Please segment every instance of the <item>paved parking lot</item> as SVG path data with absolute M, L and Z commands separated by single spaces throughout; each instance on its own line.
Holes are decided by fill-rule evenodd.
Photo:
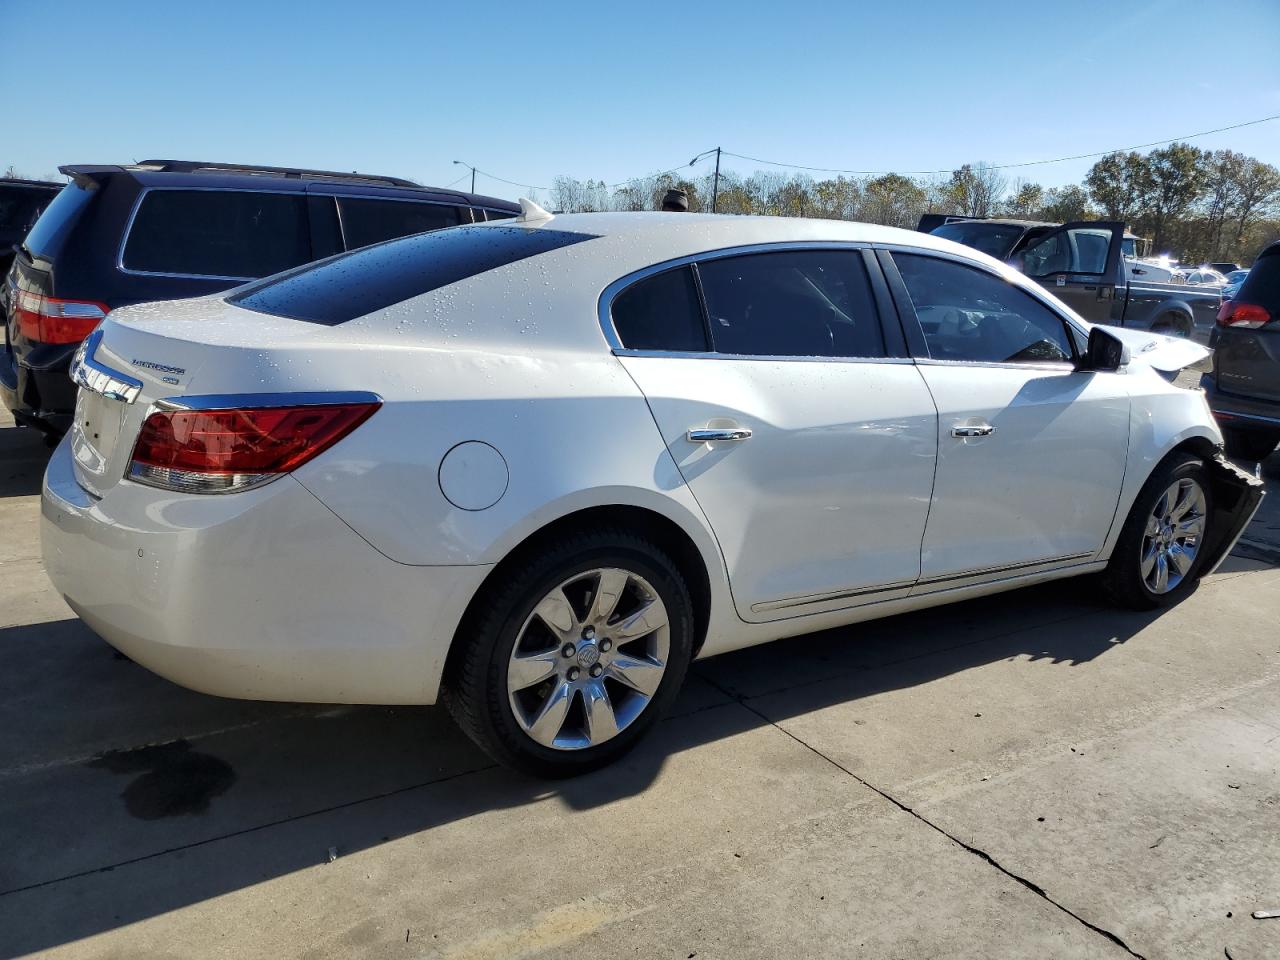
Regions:
M 620 766 L 569 783 L 540 783 L 494 768 L 438 710 L 242 703 L 187 693 L 120 657 L 79 623 L 47 583 L 38 556 L 38 487 L 46 451 L 37 435 L 0 420 L 0 952 L 71 957 L 695 957 L 1280 957 L 1280 920 L 1253 920 L 1252 910 L 1280 908 L 1280 761 L 1280 468 L 1273 457 L 1269 497 L 1237 554 L 1181 606 L 1160 616 L 1118 613 L 1094 597 L 1087 582 L 1068 582 L 775 644 L 697 664 L 677 711 Z

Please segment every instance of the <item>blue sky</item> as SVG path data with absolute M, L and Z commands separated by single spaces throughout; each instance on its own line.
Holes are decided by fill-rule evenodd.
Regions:
M 1240 0 L 1216 16 L 1208 3 L 1027 1 L 1015 3 L 667 3 L 663 2 L 500 4 L 231 2 L 121 5 L 0 0 L 0 75 L 7 98 L 0 164 L 36 176 L 69 162 L 124 162 L 157 156 L 387 172 L 442 186 L 466 175 L 454 158 L 524 185 L 546 185 L 559 173 L 615 181 L 670 168 L 717 144 L 736 153 L 815 166 L 903 170 L 947 168 L 969 161 L 1015 163 L 1143 143 L 1280 113 L 1280 2 Z M 1193 140 L 1204 148 L 1230 147 L 1280 165 L 1280 120 Z M 1079 181 L 1092 161 L 1082 160 L 1007 172 L 1049 185 Z M 511 198 L 528 190 L 479 176 L 477 190 Z M 761 165 L 729 158 L 725 165 L 745 173 Z

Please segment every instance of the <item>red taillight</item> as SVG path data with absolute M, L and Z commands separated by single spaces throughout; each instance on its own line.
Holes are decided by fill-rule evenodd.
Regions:
M 1269 311 L 1261 306 L 1232 300 L 1223 302 L 1217 317 L 1217 322 L 1220 326 L 1244 328 L 1259 328 L 1269 323 L 1272 318 Z
M 56 344 L 76 343 L 88 336 L 107 314 L 110 309 L 105 303 L 49 297 L 41 294 L 19 290 L 14 297 L 13 308 L 16 329 L 24 337 L 41 343 Z
M 226 492 L 253 486 L 298 468 L 351 432 L 379 408 L 380 402 L 370 402 L 214 410 L 181 410 L 154 412 L 145 420 L 134 447 L 129 478 L 163 488 L 207 493 Z

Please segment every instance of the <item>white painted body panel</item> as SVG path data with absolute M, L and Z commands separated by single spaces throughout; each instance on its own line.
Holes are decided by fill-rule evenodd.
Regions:
M 953 364 L 919 366 L 938 408 L 938 459 L 932 506 L 921 556 L 921 577 L 926 581 L 978 570 L 1007 568 L 1041 561 L 1093 559 L 1107 537 L 1125 471 L 1130 428 L 1128 380 L 1121 374 L 1077 372 L 1068 367 L 1050 368 Z M 995 428 L 989 436 L 962 439 L 951 435 L 954 428 L 981 423 Z
M 796 615 L 796 605 L 825 595 L 853 593 L 896 584 L 897 590 L 878 599 L 905 595 L 919 574 L 920 550 L 933 482 L 937 415 L 927 389 L 914 364 L 772 360 L 710 360 L 698 358 L 626 357 L 621 360 L 647 396 L 667 448 L 716 533 L 727 566 L 738 613 L 744 620 L 761 621 Z M 711 426 L 742 426 L 753 431 L 749 441 L 691 444 L 686 431 Z
M 1009 374 L 973 378 L 913 364 L 647 359 L 614 356 L 599 324 L 601 291 L 620 278 L 656 263 L 724 248 L 779 241 L 848 242 L 939 250 L 965 257 L 1044 297 L 1029 281 L 979 253 L 929 235 L 839 222 L 644 214 L 560 216 L 528 227 L 600 233 L 599 238 L 512 264 L 333 327 L 251 313 L 215 297 L 126 308 L 105 320 L 101 359 L 144 381 L 142 396 L 126 410 L 100 404 L 56 452 L 46 476 L 42 527 L 49 575 L 88 624 L 135 659 L 181 684 L 221 695 L 290 700 L 405 703 L 435 701 L 446 656 L 463 614 L 495 564 L 547 524 L 587 508 L 620 505 L 646 509 L 684 530 L 701 558 L 710 586 L 709 620 L 701 656 L 1095 569 L 1106 559 L 1128 507 L 1159 458 L 1188 437 L 1221 442 L 1202 396 L 1172 386 L 1141 361 L 1080 391 L 1084 407 L 1068 402 L 1071 373 L 1034 398 Z M 171 493 L 123 479 L 135 435 L 152 402 L 166 396 L 346 390 L 376 392 L 384 404 L 364 425 L 294 473 L 256 489 L 221 496 Z M 486 474 L 482 509 L 455 489 L 456 506 L 441 490 L 441 466 L 450 451 L 467 442 L 491 447 L 508 472 L 505 486 Z M 982 564 L 1096 550 L 1090 561 L 964 578 L 921 591 L 916 579 L 963 564 L 955 542 L 966 536 Z M 978 412 L 1003 422 L 988 467 L 950 443 L 951 421 Z M 683 441 L 683 431 L 726 413 L 756 430 L 752 440 L 722 453 Z M 844 593 L 833 601 L 768 607 L 771 601 Z M 449 466 L 451 484 L 473 464 L 497 463 L 488 455 Z M 169 384 L 148 363 L 182 369 Z

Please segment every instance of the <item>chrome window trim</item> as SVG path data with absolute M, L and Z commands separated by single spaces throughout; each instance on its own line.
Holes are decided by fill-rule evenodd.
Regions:
M 70 369 L 70 376 L 77 386 L 110 399 L 121 401 L 127 404 L 135 402 L 143 386 L 142 381 L 97 361 L 94 355 L 103 337 L 103 330 L 95 329 L 82 343 L 75 353 Z
M 885 250 L 892 254 L 896 252 L 928 256 L 951 261 L 981 271 L 1002 282 L 1013 286 L 1029 295 L 1056 316 L 1073 331 L 1088 340 L 1089 330 L 1081 326 L 1071 315 L 1062 313 L 1062 304 L 1051 301 L 1048 291 L 1040 285 L 1020 274 L 1026 284 L 1010 283 L 1009 279 L 987 264 L 954 252 L 925 247 L 918 247 L 897 243 L 872 243 L 871 248 Z M 1006 367 L 1025 367 L 1031 364 L 989 362 L 985 361 L 949 361 Z M 917 358 L 922 360 L 931 358 Z
M 327 405 L 357 403 L 383 403 L 383 397 L 370 391 L 313 391 L 309 392 L 281 392 L 226 394 L 186 395 L 161 398 L 154 402 L 155 409 L 166 411 L 184 410 L 193 411 L 212 411 L 243 408 L 257 409 L 274 407 Z
M 675 351 L 625 348 L 617 334 L 611 315 L 613 301 L 629 287 L 651 276 L 686 265 L 744 255 L 799 250 L 819 250 L 848 251 L 869 249 L 873 245 L 865 241 L 779 241 L 739 245 L 691 254 L 656 263 L 632 272 L 611 282 L 601 293 L 598 303 L 598 321 L 605 339 L 614 355 L 633 357 L 655 357 L 700 359 L 784 361 L 821 362 L 861 362 L 865 363 L 912 362 L 910 358 L 872 357 L 847 357 L 735 354 L 706 351 Z M 877 310 L 876 323 L 880 324 L 881 319 Z

